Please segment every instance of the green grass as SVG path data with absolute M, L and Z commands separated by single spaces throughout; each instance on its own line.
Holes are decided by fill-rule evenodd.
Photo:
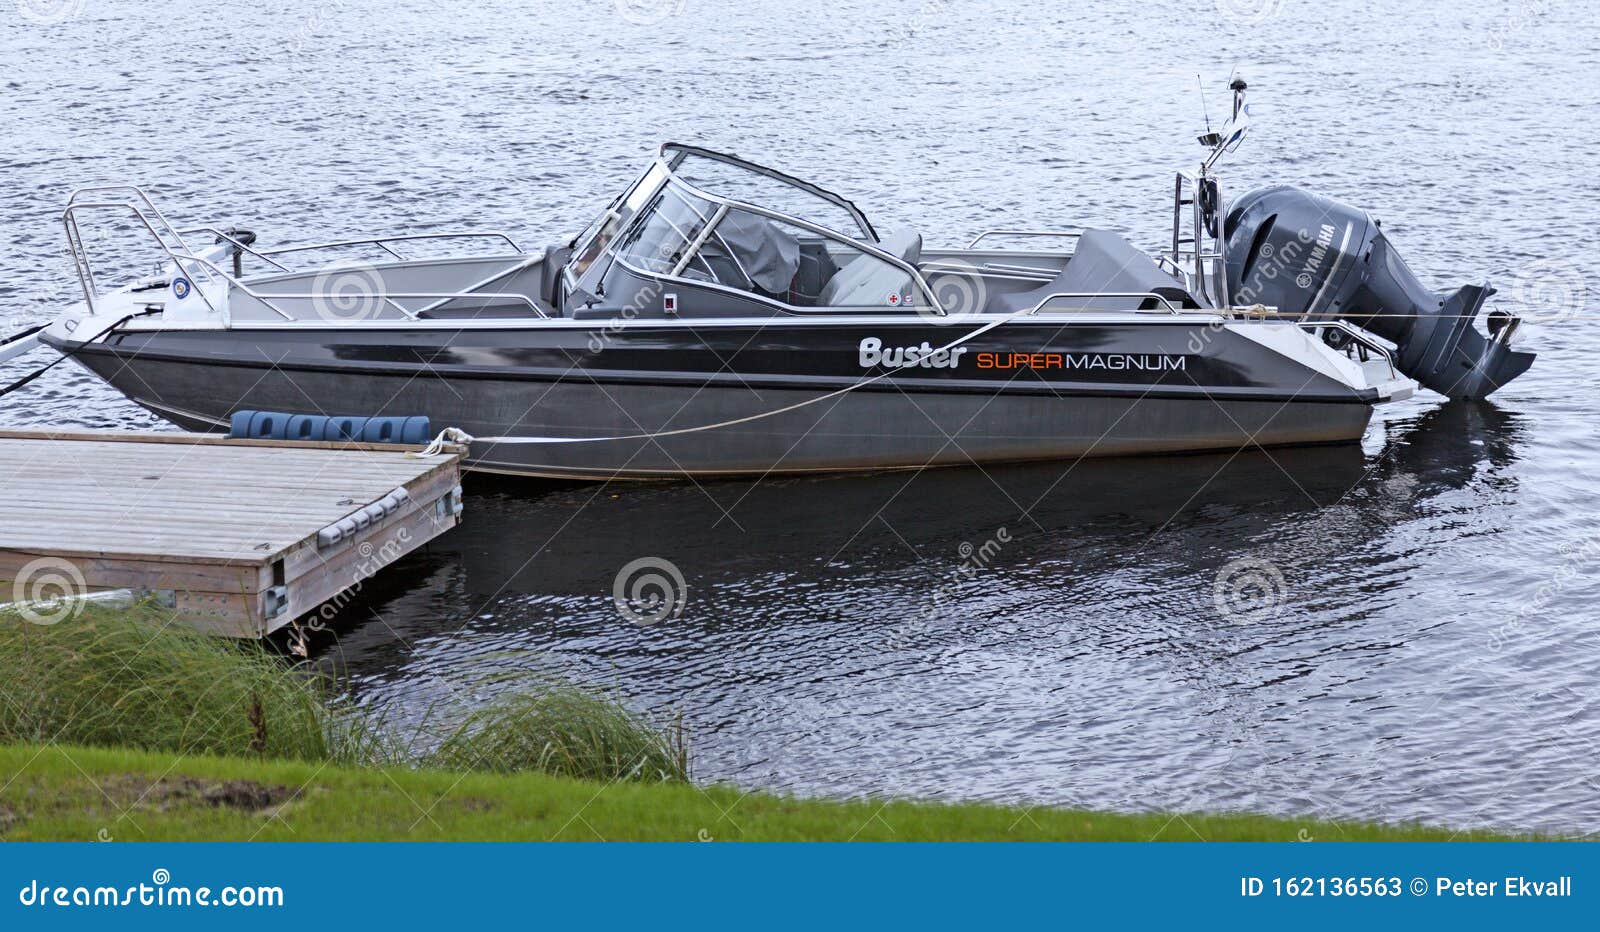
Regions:
M 414 762 L 439 769 L 504 773 L 530 771 L 607 781 L 687 781 L 688 751 L 680 723 L 661 729 L 614 698 L 560 682 L 542 681 L 471 713 L 441 740 L 431 737 L 425 724 L 417 735 L 386 734 L 381 712 L 342 709 L 329 701 L 330 681 L 253 643 L 237 642 L 198 633 L 169 621 L 161 611 L 148 605 L 129 611 L 88 607 L 76 616 L 50 626 L 0 616 L 0 743 L 48 743 L 372 765 L 409 763 L 400 748 L 438 745 L 432 752 L 413 756 Z
M 659 730 L 616 700 L 565 684 L 554 683 L 511 696 L 475 712 L 425 760 L 426 766 L 446 770 L 509 773 L 530 771 L 604 781 L 623 780 L 652 782 L 688 780 L 688 754 L 681 723 Z
M 598 782 L 531 773 L 501 774 L 365 768 L 307 762 L 189 756 L 125 750 L 13 745 L 0 747 L 0 775 L 12 778 L 0 791 L 0 837 L 10 840 L 77 840 L 468 841 L 526 840 L 753 841 L 951 841 L 956 840 L 1107 841 L 1394 841 L 1505 840 L 1504 836 L 1411 826 L 1390 827 L 1275 819 L 1252 815 L 1118 815 L 1043 808 L 1023 809 L 975 804 L 799 800 L 682 783 Z
M 365 761 L 384 756 L 375 732 L 360 718 L 329 705 L 324 679 L 294 668 L 255 644 L 232 642 L 172 624 L 150 605 L 129 611 L 88 606 L 77 616 L 52 625 L 29 624 L 13 616 L 0 617 L 0 742 L 46 742 L 310 760 Z

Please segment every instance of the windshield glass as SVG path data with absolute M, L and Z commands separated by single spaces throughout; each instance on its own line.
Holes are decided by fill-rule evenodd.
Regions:
M 915 273 L 910 268 L 869 253 L 853 240 L 831 233 L 821 234 L 774 217 L 710 201 L 673 179 L 637 214 L 631 227 L 612 243 L 615 259 L 636 271 L 713 284 L 797 307 L 863 307 L 908 308 L 919 304 Z
M 673 185 L 668 185 L 647 207 L 638 221 L 617 244 L 617 255 L 619 259 L 637 268 L 663 275 L 675 273 L 692 245 L 696 243 L 716 212 L 715 206 Z
M 668 170 L 658 162 L 653 165 L 633 186 L 575 239 L 575 252 L 567 267 L 574 280 L 583 275 L 598 257 L 604 253 L 616 235 L 624 229 L 640 208 L 654 196 L 668 176 Z

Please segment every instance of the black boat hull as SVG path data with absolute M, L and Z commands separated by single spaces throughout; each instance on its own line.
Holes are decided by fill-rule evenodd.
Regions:
M 136 402 L 187 429 L 216 429 L 240 409 L 333 414 L 428 415 L 437 427 L 456 426 L 477 437 L 540 437 L 585 442 L 473 443 L 471 468 L 522 475 L 590 479 L 776 474 L 908 468 L 1345 442 L 1359 440 L 1370 418 L 1372 398 L 1226 330 L 1141 323 L 1004 326 L 919 366 L 917 347 L 948 345 L 965 331 L 931 324 L 809 326 L 576 328 L 360 329 L 151 330 L 119 332 L 106 342 L 70 347 L 76 359 Z M 882 364 L 890 348 L 904 351 Z

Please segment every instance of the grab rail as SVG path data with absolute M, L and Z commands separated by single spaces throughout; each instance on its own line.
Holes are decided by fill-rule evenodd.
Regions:
M 1299 320 L 1298 324 L 1301 328 L 1310 331 L 1329 328 L 1341 330 L 1348 335 L 1353 343 L 1373 352 L 1382 357 L 1388 367 L 1391 378 L 1399 378 L 1399 373 L 1395 364 L 1392 351 L 1376 341 L 1367 333 L 1343 320 Z
M 345 298 L 377 298 L 393 303 L 393 299 L 460 299 L 466 298 L 501 299 L 523 303 L 530 307 L 539 318 L 549 319 L 549 315 L 543 311 L 533 299 L 523 294 L 495 292 L 384 292 L 359 293 L 352 295 L 344 295 Z M 327 293 L 314 292 L 306 293 L 275 293 L 269 296 L 247 292 L 280 313 L 285 313 L 270 302 L 269 298 L 308 300 L 314 301 L 330 297 Z M 442 304 L 448 304 L 450 300 L 446 300 L 414 312 L 395 303 L 396 308 L 409 319 L 419 319 L 418 315 Z M 297 320 L 301 318 L 285 315 L 286 319 Z
M 508 234 L 498 231 L 456 231 L 420 234 L 401 234 L 390 236 L 296 245 L 266 250 L 253 249 L 227 233 L 212 226 L 185 227 L 179 233 L 205 232 L 271 264 L 280 271 L 291 272 L 299 270 L 283 264 L 272 257 L 294 253 L 366 245 L 376 245 L 397 259 L 405 262 L 406 258 L 384 244 L 391 242 L 404 242 L 437 239 L 490 238 L 502 241 L 519 254 L 524 252 Z
M 920 264 L 919 268 L 926 272 L 953 274 L 969 273 L 981 275 L 995 273 L 1002 275 L 1026 277 L 1047 281 L 1051 281 L 1060 276 L 1061 269 L 1044 268 L 1036 266 L 1013 264 L 986 259 L 980 260 L 973 260 L 952 257 L 930 259 Z
M 360 298 L 375 297 L 388 303 L 409 319 L 418 319 L 418 312 L 413 312 L 396 303 L 395 299 L 446 299 L 421 310 L 428 310 L 452 299 L 475 298 L 504 299 L 527 304 L 538 317 L 548 319 L 549 315 L 531 298 L 524 294 L 463 291 L 459 292 L 390 292 L 385 290 L 380 293 L 371 291 L 342 296 Z M 211 261 L 195 254 L 175 257 L 202 264 L 219 275 L 241 291 L 263 304 L 288 321 L 297 321 L 301 319 L 283 310 L 271 299 L 318 300 L 330 297 L 328 292 L 261 293 L 223 271 Z
M 212 263 L 189 254 L 189 248 L 184 240 L 140 189 L 132 186 L 101 186 L 73 192 L 62 214 L 62 220 L 75 266 L 85 297 L 85 304 L 92 314 L 96 314 L 95 295 L 97 290 L 92 268 L 77 220 L 77 211 L 91 209 L 120 209 L 130 211 L 151 234 L 162 251 L 182 274 L 194 275 L 179 259 L 200 263 L 207 271 L 207 281 L 216 282 L 218 269 Z M 177 254 L 139 205 L 125 201 L 79 201 L 78 196 L 86 192 L 115 190 L 124 188 L 136 192 L 185 252 Z M 196 286 L 201 299 L 214 314 L 219 310 L 204 289 Z
M 284 247 L 262 251 L 258 254 L 265 256 L 279 256 L 291 253 L 369 245 L 377 246 L 395 258 L 405 262 L 406 258 L 386 244 L 437 239 L 489 238 L 501 240 L 518 253 L 524 252 L 508 234 L 498 231 L 451 231 L 445 232 L 372 237 Z
M 1041 237 L 1063 237 L 1076 239 L 1082 237 L 1082 230 L 1024 230 L 990 229 L 982 232 L 967 245 L 966 249 L 974 249 L 983 240 L 992 236 Z
M 1044 284 L 1054 280 L 1059 273 L 1051 273 L 1038 269 L 1023 270 L 1018 267 L 999 266 L 986 263 L 980 266 L 957 263 L 945 263 L 939 260 L 922 263 L 920 269 L 927 275 L 973 276 L 981 278 L 988 278 Z
M 180 234 L 155 204 L 152 198 L 139 186 L 127 184 L 112 184 L 85 187 L 76 189 L 70 194 L 67 205 L 68 210 L 78 203 L 78 198 L 84 195 L 119 191 L 132 192 L 151 213 L 155 215 L 162 225 L 184 251 L 192 251 Z
M 211 234 L 219 241 L 226 241 L 240 251 L 251 254 L 274 266 L 279 270 L 285 272 L 291 272 L 295 270 L 276 261 L 267 254 L 252 248 L 228 233 L 211 226 L 185 227 L 179 233 L 203 232 Z
M 113 209 L 129 211 L 154 239 L 160 251 L 181 275 L 193 277 L 198 269 L 208 283 L 224 282 L 262 303 L 287 320 L 297 320 L 272 301 L 272 297 L 316 300 L 328 294 L 261 294 L 195 251 L 183 235 L 205 232 L 214 236 L 217 243 L 227 242 L 237 253 L 248 253 L 284 272 L 299 272 L 274 257 L 295 253 L 373 244 L 401 261 L 407 260 L 389 244 L 446 239 L 495 238 L 516 253 L 524 252 L 508 234 L 498 231 L 451 231 L 395 235 L 257 250 L 230 234 L 211 226 L 176 228 L 144 189 L 132 184 L 85 186 L 71 192 L 61 217 L 75 269 L 91 315 L 97 314 L 96 301 L 98 286 L 77 218 L 80 210 Z M 472 297 L 523 302 L 542 318 L 549 317 L 532 298 L 522 294 L 463 291 L 451 293 L 435 292 L 373 293 L 407 317 L 416 320 L 417 314 L 396 303 L 395 298 L 418 298 L 439 299 L 423 311 L 463 298 Z M 222 317 L 225 327 L 232 323 L 226 302 L 220 310 L 205 288 L 195 287 L 209 311 Z M 121 194 L 122 200 L 86 200 L 90 195 Z
M 1179 308 L 1174 307 L 1167 298 L 1154 292 L 1058 292 L 1041 299 L 1027 314 L 1036 316 L 1049 302 L 1063 298 L 1126 298 L 1153 299 L 1161 303 L 1170 314 L 1177 314 L 1181 312 Z M 1055 308 L 1051 310 L 1076 311 L 1104 310 L 1105 309 L 1085 308 Z M 1144 309 L 1134 308 L 1129 311 L 1147 313 L 1156 309 Z

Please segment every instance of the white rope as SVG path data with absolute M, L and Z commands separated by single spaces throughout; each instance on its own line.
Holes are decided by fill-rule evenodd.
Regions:
M 489 444 L 554 444 L 615 442 L 631 440 L 648 440 L 720 429 L 783 414 L 838 397 L 896 374 L 900 370 L 889 370 L 817 397 L 768 411 L 713 423 L 669 430 L 600 437 L 493 436 L 474 437 L 457 428 L 445 428 L 424 450 L 407 455 L 421 457 L 443 453 L 445 444 L 478 442 Z M 1004 315 L 931 352 L 946 352 L 1019 317 L 1036 313 L 1031 307 Z
M 472 442 L 475 438 L 458 428 L 446 427 L 425 447 L 419 451 L 409 451 L 406 455 L 413 458 L 421 458 L 441 455 L 446 452 L 446 445 L 465 444 Z

